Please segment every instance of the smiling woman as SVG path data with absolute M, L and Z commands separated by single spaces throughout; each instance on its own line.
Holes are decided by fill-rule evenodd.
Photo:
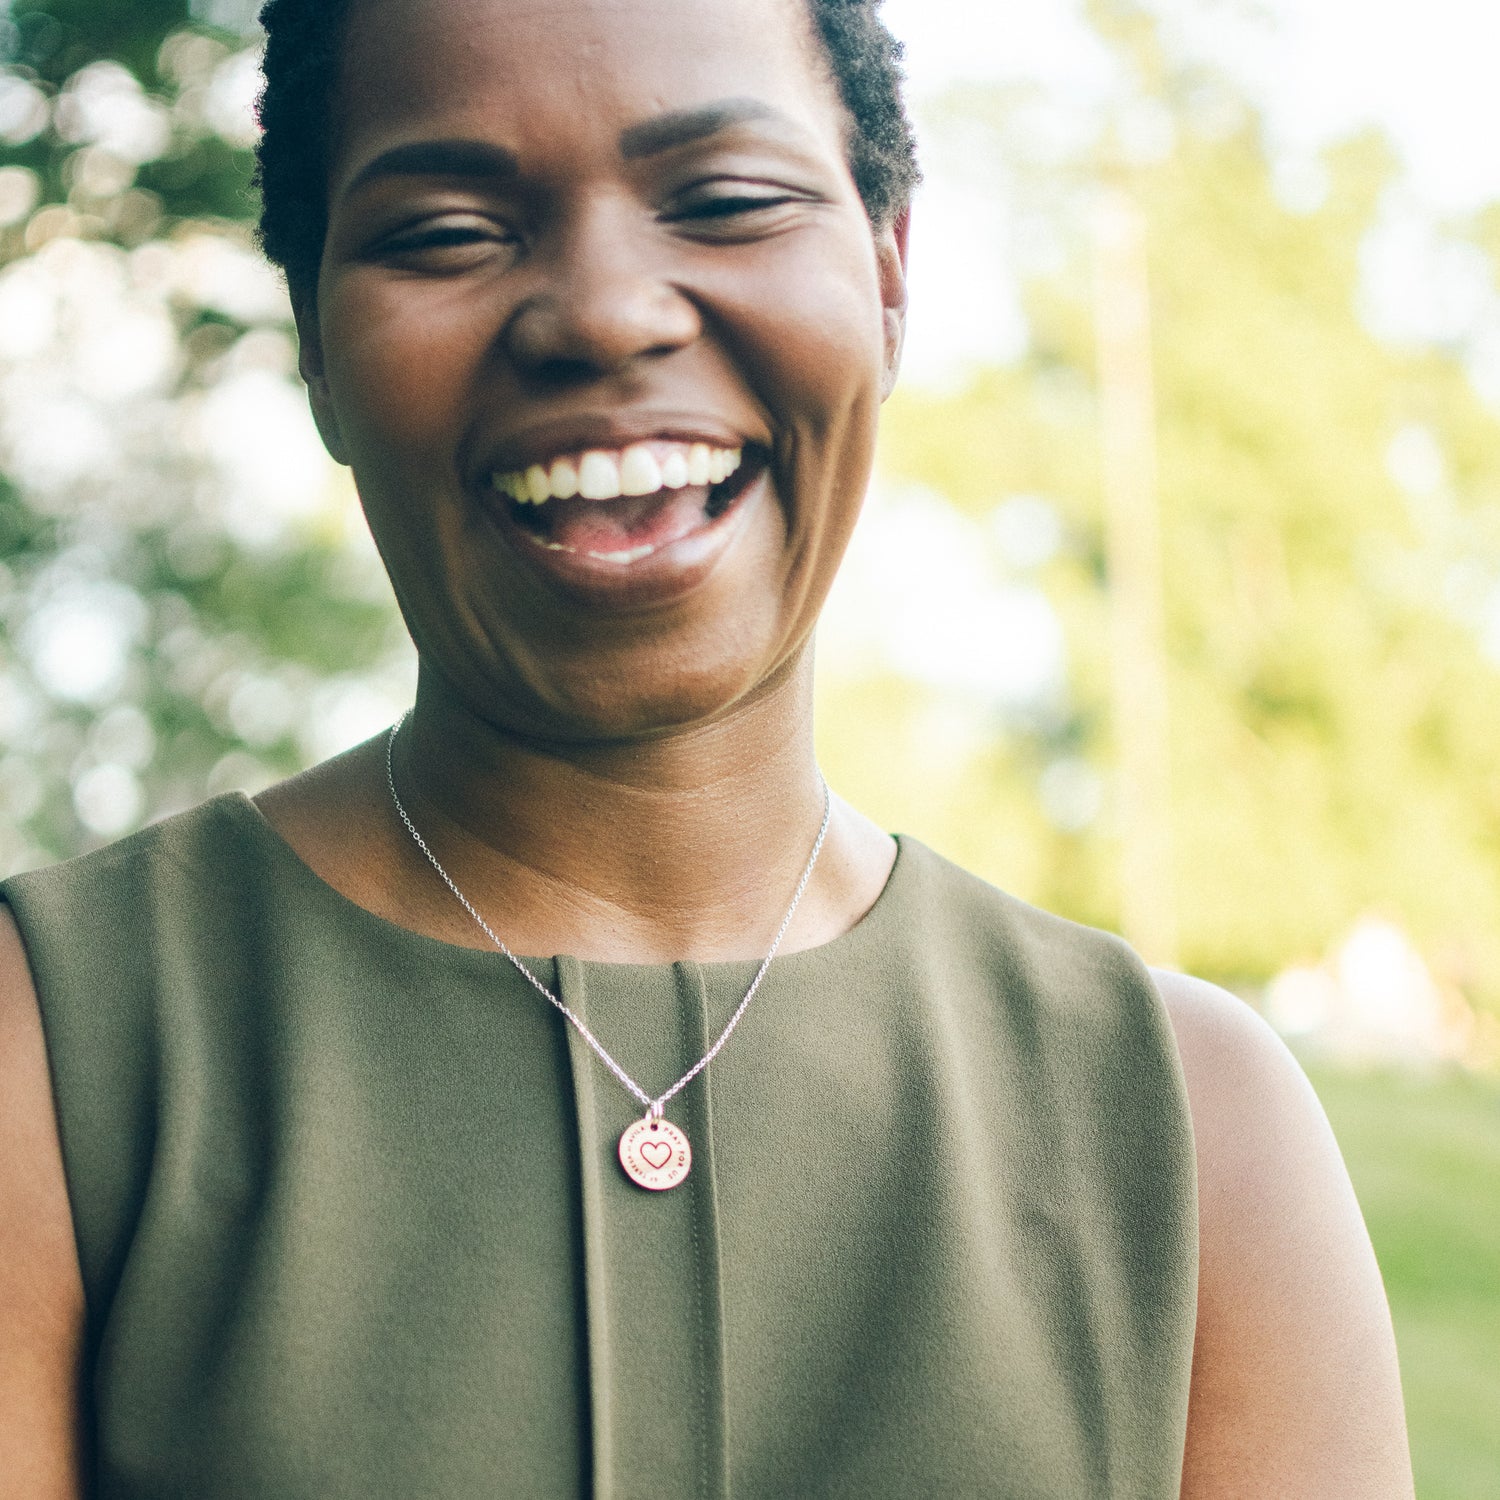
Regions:
M 286 247 L 315 412 L 332 451 L 353 464 L 374 532 L 420 652 L 491 717 L 503 703 L 515 729 L 544 734 L 643 730 L 698 719 L 736 702 L 800 655 L 865 493 L 877 405 L 895 371 L 902 295 L 900 223 L 892 212 L 875 234 L 850 172 L 840 99 L 813 71 L 815 36 L 786 1 L 774 7 L 456 8 L 436 41 L 431 7 L 383 7 L 381 24 L 351 26 L 344 40 L 326 155 L 326 214 L 315 279 L 299 243 Z M 665 464 L 700 465 L 708 449 L 708 476 L 630 497 Z M 265 180 L 275 205 L 277 115 L 268 109 Z M 601 627 L 600 609 L 630 609 L 631 625 Z M 358 81 L 396 75 L 401 87 L 375 90 Z M 527 505 L 505 496 L 527 480 Z M 357 90 L 362 107 L 338 109 Z
M 891 41 L 864 0 L 272 0 L 261 152 L 265 246 L 289 276 L 311 403 L 327 448 L 350 468 L 421 661 L 416 706 L 390 733 L 255 799 L 226 796 L 82 860 L 6 883 L 0 957 L 0 1467 L 30 1497 L 797 1496 L 1409 1495 L 1395 1358 L 1380 1284 L 1336 1148 L 1295 1064 L 1237 1001 L 1179 976 L 1152 974 L 1117 940 L 1040 913 L 869 823 L 825 787 L 811 748 L 812 631 L 860 509 L 904 331 L 906 212 L 915 172 Z

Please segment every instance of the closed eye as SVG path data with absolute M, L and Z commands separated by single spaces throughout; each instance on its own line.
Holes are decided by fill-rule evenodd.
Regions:
M 497 252 L 513 254 L 520 240 L 507 226 L 487 218 L 466 216 L 429 221 L 383 236 L 367 251 L 370 259 L 413 269 L 439 272 L 466 267 L 475 260 Z
M 385 249 L 397 251 L 467 244 L 493 238 L 493 235 L 476 227 L 462 226 L 446 226 L 397 237 L 394 241 L 387 242 Z
M 712 198 L 682 209 L 675 217 L 685 219 L 704 219 L 725 218 L 783 205 L 797 200 L 791 195 L 735 195 Z
M 751 240 L 775 234 L 796 223 L 800 211 L 817 201 L 814 195 L 768 185 L 761 191 L 735 189 L 683 194 L 663 210 L 659 217 L 690 237 L 732 241 Z

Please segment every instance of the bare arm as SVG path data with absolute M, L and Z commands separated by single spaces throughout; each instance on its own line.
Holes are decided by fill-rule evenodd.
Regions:
M 0 904 L 0 1500 L 78 1500 L 84 1492 L 78 1393 L 84 1305 L 40 1018 L 29 967 L 10 911 Z
M 1383 1286 L 1358 1204 L 1329 1125 L 1305 1075 L 1280 1040 L 1249 1007 L 1216 987 L 1174 973 L 1155 974 L 1172 1018 L 1187 1079 L 1200 1177 L 1200 1285 L 1182 1500 L 1274 1497 L 1278 1500 L 1412 1500 L 1413 1486 L 1395 1342 Z

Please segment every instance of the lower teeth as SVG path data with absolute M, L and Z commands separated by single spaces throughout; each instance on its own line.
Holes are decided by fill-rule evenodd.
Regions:
M 620 564 L 629 564 L 651 555 L 657 550 L 655 546 L 643 545 L 629 550 L 610 552 L 591 552 L 587 554 L 591 559 Z

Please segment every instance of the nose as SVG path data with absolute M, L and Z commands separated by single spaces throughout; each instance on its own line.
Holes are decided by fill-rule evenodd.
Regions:
M 668 279 L 660 252 L 653 255 L 649 229 L 630 222 L 634 215 L 601 211 L 581 216 L 557 237 L 550 251 L 537 257 L 544 282 L 515 309 L 504 330 L 504 345 L 517 368 L 534 379 L 567 382 L 618 374 L 642 359 L 668 354 L 691 344 L 702 332 L 701 316 L 692 301 Z

